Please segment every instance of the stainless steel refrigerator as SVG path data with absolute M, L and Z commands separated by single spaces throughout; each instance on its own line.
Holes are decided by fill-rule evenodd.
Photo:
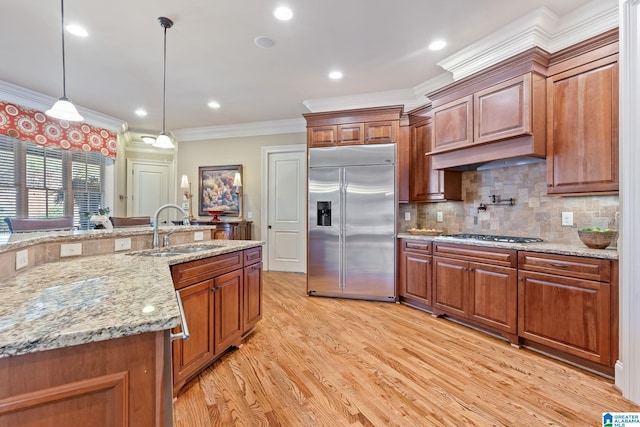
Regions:
M 307 291 L 309 295 L 390 301 L 395 301 L 395 246 L 396 208 L 395 185 L 395 144 L 377 144 L 309 149 L 308 216 L 308 260 Z

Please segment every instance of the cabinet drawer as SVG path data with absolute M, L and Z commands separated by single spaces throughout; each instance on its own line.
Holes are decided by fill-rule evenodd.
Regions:
M 609 260 L 605 260 L 572 256 L 555 255 L 549 254 L 535 253 L 520 251 L 518 257 L 518 268 L 524 270 L 554 274 L 571 277 L 604 282 L 609 282 L 611 278 L 611 264 Z
M 402 252 L 409 252 L 427 255 L 431 254 L 432 250 L 432 241 L 414 240 L 410 240 L 402 239 Z
M 257 263 L 261 261 L 262 261 L 262 248 L 263 247 L 259 246 L 254 248 L 244 250 L 244 265 L 246 266 Z
M 433 247 L 433 254 L 439 256 L 447 257 L 471 261 L 488 263 L 494 265 L 510 267 L 515 268 L 517 259 L 517 251 L 513 250 L 463 245 L 449 244 L 434 242 Z
M 176 289 L 211 278 L 243 267 L 243 252 L 239 251 L 231 253 L 203 259 L 176 265 L 172 267 L 172 278 Z

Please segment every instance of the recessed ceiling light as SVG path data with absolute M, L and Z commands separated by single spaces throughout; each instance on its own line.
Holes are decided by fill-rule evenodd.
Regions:
M 214 101 L 212 101 L 208 103 L 208 105 L 210 108 L 217 109 L 221 107 L 221 106 L 218 102 Z
M 71 24 L 66 26 L 66 30 L 70 33 L 77 36 L 82 37 L 86 37 L 88 36 L 88 32 L 81 26 L 76 24 Z
M 156 138 L 151 136 L 142 136 L 141 138 L 144 143 L 149 144 L 154 144 L 156 140 Z
M 338 71 L 333 71 L 329 73 L 329 78 L 336 80 L 341 79 L 343 76 L 342 72 Z
M 259 36 L 254 39 L 254 43 L 259 47 L 264 48 L 270 48 L 274 46 L 275 44 L 274 40 L 268 37 L 263 36 Z
M 283 21 L 286 21 L 291 19 L 293 15 L 293 13 L 291 9 L 287 7 L 279 7 L 275 9 L 273 13 L 276 18 Z
M 433 42 L 429 45 L 429 49 L 432 50 L 440 50 L 442 49 L 446 46 L 446 42 L 442 40 L 438 40 Z
M 141 109 L 137 109 L 135 112 L 136 115 L 141 116 L 146 116 L 147 114 L 147 112 L 145 110 Z

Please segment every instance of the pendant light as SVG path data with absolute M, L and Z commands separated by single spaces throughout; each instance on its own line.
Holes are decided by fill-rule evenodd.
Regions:
M 153 144 L 154 147 L 161 148 L 168 148 L 166 149 L 175 148 L 170 138 L 166 133 L 165 129 L 166 107 L 166 35 L 167 29 L 173 27 L 173 22 L 169 19 L 165 17 L 159 17 L 158 20 L 160 24 L 164 29 L 164 39 L 163 72 L 163 98 L 162 131 Z
M 48 116 L 58 119 L 69 121 L 83 121 L 83 117 L 78 112 L 76 108 L 71 101 L 66 95 L 66 77 L 65 60 L 64 15 L 64 0 L 61 0 L 61 10 L 62 32 L 62 65 L 63 87 L 63 95 L 50 109 L 45 112 Z

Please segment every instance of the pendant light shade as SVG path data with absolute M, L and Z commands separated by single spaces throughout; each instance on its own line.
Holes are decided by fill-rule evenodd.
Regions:
M 48 116 L 58 119 L 69 121 L 83 121 L 83 117 L 78 112 L 76 108 L 71 101 L 66 95 L 66 80 L 65 57 L 64 21 L 64 0 L 61 0 L 62 44 L 62 66 L 63 88 L 63 95 L 50 109 L 45 112 Z
M 158 20 L 160 24 L 164 29 L 164 41 L 163 64 L 163 100 L 162 131 L 152 146 L 159 148 L 165 148 L 169 149 L 174 147 L 170 137 L 166 133 L 165 129 L 166 109 L 166 37 L 167 29 L 173 27 L 173 22 L 169 19 L 165 17 L 159 17 Z

